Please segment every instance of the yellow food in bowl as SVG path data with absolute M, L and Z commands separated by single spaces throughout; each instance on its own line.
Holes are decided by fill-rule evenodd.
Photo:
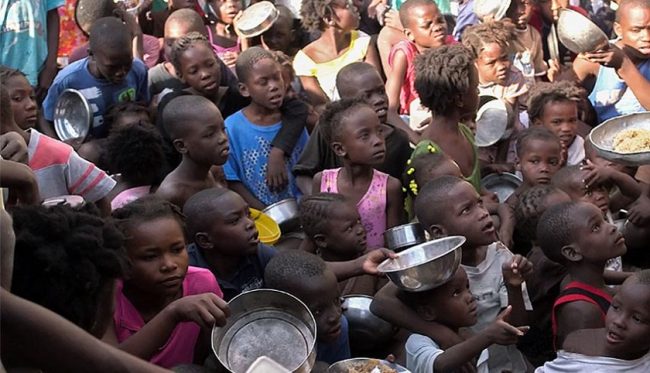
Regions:
M 613 143 L 613 150 L 620 153 L 632 153 L 650 151 L 650 130 L 642 129 L 628 129 L 618 133 L 614 138 Z

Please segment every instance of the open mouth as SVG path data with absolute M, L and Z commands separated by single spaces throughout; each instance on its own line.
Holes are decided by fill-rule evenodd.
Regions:
M 622 342 L 623 340 L 623 338 L 619 336 L 619 335 L 611 331 L 607 333 L 607 337 L 606 338 L 608 343 L 613 344 L 617 344 Z
M 219 154 L 224 157 L 227 157 L 229 154 L 229 147 L 225 147 L 224 150 L 223 148 Z
M 249 238 L 249 242 L 254 243 L 259 243 L 259 232 L 256 231 L 256 232 L 252 234 Z
M 490 221 L 480 230 L 485 233 L 491 234 L 495 232 L 494 223 L 491 221 Z

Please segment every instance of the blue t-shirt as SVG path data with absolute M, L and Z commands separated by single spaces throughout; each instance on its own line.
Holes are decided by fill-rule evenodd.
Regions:
M 26 76 L 31 85 L 36 86 L 38 82 L 38 76 L 47 58 L 48 53 L 47 40 L 47 12 L 53 10 L 64 5 L 64 0 L 1 0 L 0 5 L 0 64 L 8 66 L 22 71 Z
M 348 322 L 345 316 L 341 315 L 341 332 L 339 337 L 334 341 L 329 343 L 317 342 L 317 355 L 316 360 L 325 362 L 331 364 L 342 360 L 349 359 L 351 356 L 348 331 L 349 332 Z
M 43 103 L 43 115 L 46 120 L 53 121 L 54 109 L 59 96 L 63 90 L 70 88 L 78 90 L 88 101 L 93 113 L 93 124 L 89 133 L 96 138 L 107 137 L 109 128 L 104 124 L 104 115 L 111 106 L 117 103 L 129 101 L 136 101 L 149 102 L 148 80 L 146 67 L 143 62 L 138 59 L 134 59 L 131 69 L 122 83 L 115 84 L 103 79 L 99 79 L 93 76 L 88 69 L 88 57 L 69 65 L 58 73 L 53 82 Z
M 295 178 L 291 172 L 307 142 L 308 138 L 306 131 L 303 132 L 286 163 L 289 182 L 287 187 L 279 192 L 272 191 L 267 187 L 266 178 L 268 159 L 271 148 L 271 143 L 281 128 L 281 122 L 272 125 L 262 126 L 251 123 L 241 110 L 225 119 L 225 124 L 230 146 L 230 154 L 224 166 L 225 179 L 229 181 L 239 181 L 259 200 L 266 206 L 287 198 L 298 198 L 302 195 L 295 182 Z

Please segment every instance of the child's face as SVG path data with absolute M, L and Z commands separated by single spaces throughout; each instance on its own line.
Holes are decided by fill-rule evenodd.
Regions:
M 205 113 L 205 120 L 200 122 L 189 118 L 186 123 L 187 128 L 186 134 L 181 140 L 184 150 L 189 158 L 200 164 L 223 165 L 227 160 L 229 153 L 229 145 L 227 136 L 224 127 L 224 123 L 220 114 L 216 108 L 212 108 L 209 112 Z
M 443 211 L 446 218 L 442 224 L 445 231 L 445 235 L 462 235 L 466 237 L 466 245 L 472 247 L 487 245 L 497 240 L 495 227 L 489 213 L 485 208 L 479 195 L 469 182 L 464 181 L 457 184 L 449 194 L 447 201 L 440 210 Z
M 336 22 L 337 28 L 338 28 L 344 31 L 349 31 L 357 29 L 359 25 L 360 17 L 358 10 L 354 4 L 352 0 L 335 0 L 331 2 L 330 6 L 334 14 L 332 19 Z
M 587 175 L 587 171 L 581 171 L 576 175 L 574 176 L 565 191 L 571 198 L 574 201 L 580 201 L 589 203 L 601 210 L 604 215 L 609 211 L 609 194 L 606 188 L 601 184 L 594 185 L 590 188 L 585 188 L 583 180 Z
M 462 98 L 463 100 L 463 106 L 461 109 L 461 118 L 467 122 L 467 118 L 472 118 L 469 120 L 473 121 L 476 116 L 480 102 L 479 97 L 479 91 L 478 87 L 479 83 L 479 74 L 478 69 L 473 64 L 470 68 L 469 85 L 467 92 L 466 91 Z
M 479 54 L 476 63 L 479 75 L 479 79 L 482 84 L 496 83 L 504 86 L 508 78 L 511 65 L 507 50 L 497 43 L 489 43 L 484 45 L 482 50 Z
M 460 266 L 451 280 L 443 285 L 435 291 L 435 295 L 430 300 L 430 306 L 434 311 L 434 318 L 436 322 L 454 329 L 471 326 L 477 323 L 477 306 L 476 301 L 470 290 L 468 277 L 464 269 Z
M 244 201 L 242 197 L 233 192 L 229 192 L 218 199 L 218 205 L 214 202 L 211 220 L 212 221 L 210 229 L 205 234 L 207 239 L 207 249 L 212 249 L 225 256 L 242 257 L 254 254 L 259 244 L 259 234 L 252 218 L 248 204 Z M 201 244 L 202 248 L 206 245 Z
M 535 123 L 543 125 L 557 136 L 564 147 L 568 148 L 573 142 L 577 134 L 578 120 L 578 112 L 577 103 L 569 100 L 563 101 L 555 101 L 547 102 L 543 108 L 541 118 L 535 119 Z
M 262 34 L 262 39 L 263 43 L 269 50 L 282 51 L 289 51 L 291 48 L 294 41 L 293 24 L 293 19 L 282 15 L 280 15 L 269 30 Z
M 188 266 L 188 255 L 186 250 L 183 229 L 177 220 L 171 217 L 164 217 L 153 220 L 140 222 L 130 228 L 128 233 L 131 238 L 127 242 L 127 253 L 132 266 L 127 282 L 131 286 L 147 293 L 152 293 L 161 297 L 175 296 L 182 292 L 182 285 Z
M 608 260 L 625 254 L 626 250 L 625 241 L 622 234 L 619 233 L 615 225 L 607 223 L 604 219 L 601 211 L 593 205 L 588 203 L 582 203 L 575 209 L 574 220 L 574 227 L 576 228 L 573 232 L 575 242 L 579 246 L 583 259 L 592 262 L 604 262 Z
M 444 18 L 436 5 L 431 4 L 415 6 L 409 10 L 410 25 L 404 31 L 409 40 L 421 48 L 427 49 L 440 47 L 445 44 L 445 39 L 447 35 L 447 26 Z
M 650 347 L 650 286 L 639 283 L 635 276 L 626 280 L 614 297 L 606 317 L 606 349 L 615 357 L 621 359 L 637 359 L 646 353 Z
M 555 141 L 550 141 L 537 139 L 533 139 L 526 142 L 522 149 L 522 154 L 519 159 L 518 168 L 522 173 L 524 182 L 529 186 L 533 186 L 539 184 L 549 184 L 553 175 L 560 169 L 561 151 L 560 145 Z
M 90 51 L 90 57 L 99 73 L 99 77 L 104 79 L 113 84 L 121 84 L 126 78 L 131 69 L 133 58 L 131 50 L 122 50 L 102 49 L 104 50 Z
M 196 43 L 181 54 L 179 59 L 181 71 L 177 72 L 182 81 L 183 81 L 203 96 L 212 97 L 217 93 L 221 82 L 221 69 L 214 51 L 205 43 Z
M 620 16 L 620 22 L 614 24 L 614 29 L 616 33 L 622 40 L 625 45 L 631 47 L 631 52 L 636 52 L 636 57 L 644 59 L 650 58 L 650 8 L 643 6 L 628 5 L 622 9 Z
M 518 29 L 526 30 L 528 22 L 532 8 L 530 4 L 530 0 L 512 0 L 509 8 L 506 13 L 506 17 L 510 18 L 515 24 Z
M 149 122 L 150 120 L 148 113 L 144 111 L 127 111 L 117 114 L 111 126 L 112 130 L 118 129 L 130 124 L 144 122 Z
M 385 158 L 385 145 L 383 132 L 383 128 L 375 111 L 369 107 L 365 106 L 360 106 L 355 110 L 350 111 L 344 119 L 343 117 L 340 132 L 340 140 L 333 143 L 333 147 L 336 154 L 355 163 L 372 165 L 381 164 Z
M 253 102 L 258 105 L 269 110 L 279 110 L 282 105 L 285 91 L 285 84 L 282 77 L 282 70 L 280 66 L 274 59 L 268 58 L 264 58 L 255 63 L 251 68 L 251 70 L 245 82 L 240 82 L 240 90 L 243 96 L 250 97 Z
M 384 83 L 377 71 L 370 71 L 366 70 L 349 81 L 341 82 L 338 87 L 341 98 L 350 98 L 361 97 L 370 105 L 374 108 L 376 113 L 379 118 L 381 123 L 386 123 L 387 119 L 388 105 L 388 97 L 386 92 Z
M 38 112 L 35 95 L 33 89 L 25 77 L 21 75 L 16 75 L 7 79 L 4 83 L 8 91 L 11 102 L 11 106 L 16 124 L 22 129 L 24 130 L 32 128 L 36 125 Z
M 235 17 L 242 9 L 242 3 L 238 0 L 227 0 L 223 1 L 217 1 L 218 8 L 219 18 L 224 24 L 232 24 Z
M 338 257 L 350 260 L 358 257 L 366 250 L 366 232 L 364 227 L 361 223 L 361 219 L 357 210 L 353 204 L 343 203 L 337 203 L 336 206 L 331 208 L 331 215 L 326 226 L 327 230 L 324 234 L 325 246 L 324 251 L 330 252 Z
M 340 293 L 338 287 L 338 283 L 333 272 L 326 269 L 322 275 L 310 279 L 310 281 L 301 284 L 299 290 L 294 291 L 294 295 L 303 301 L 312 313 L 316 321 L 318 340 L 324 342 L 332 342 L 338 339 L 341 333 L 341 317 L 342 313 Z

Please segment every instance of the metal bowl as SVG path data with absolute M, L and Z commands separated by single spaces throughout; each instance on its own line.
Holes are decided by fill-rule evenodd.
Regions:
M 267 289 L 258 289 L 238 295 L 229 302 L 231 313 L 226 325 L 222 327 L 215 326 L 212 331 L 212 349 L 220 363 L 230 372 L 243 373 L 261 356 L 267 356 L 292 372 L 310 372 L 314 365 L 316 356 L 316 321 L 305 304 L 295 297 L 285 292 Z
M 588 139 L 593 145 L 599 156 L 608 160 L 625 165 L 632 166 L 638 166 L 650 164 L 650 152 L 624 153 L 615 152 L 612 147 L 614 137 L 621 131 L 634 128 L 650 130 L 650 112 L 644 112 L 625 115 L 609 119 L 591 130 L 589 134 Z
M 492 145 L 499 141 L 509 137 L 514 123 L 514 118 L 511 106 L 504 101 L 492 96 L 480 96 L 480 106 L 476 116 L 476 123 L 475 144 L 479 147 L 487 147 Z
M 389 249 L 397 252 L 421 243 L 426 242 L 426 236 L 424 228 L 422 227 L 420 223 L 410 223 L 390 228 L 383 233 L 385 245 Z
M 365 350 L 372 350 L 383 345 L 387 342 L 394 336 L 396 329 L 389 323 L 373 314 L 370 310 L 370 305 L 374 297 L 363 295 L 350 295 L 343 297 L 342 306 L 344 310 L 343 313 L 347 318 L 349 325 L 349 334 L 350 344 Z
M 88 134 L 93 120 L 93 115 L 88 102 L 84 96 L 78 90 L 72 89 L 66 89 L 60 95 L 55 106 L 53 119 L 55 132 L 61 141 L 76 139 L 83 141 Z
M 244 10 L 241 17 L 237 23 L 237 27 L 243 36 L 249 38 L 257 36 L 270 29 L 279 16 L 279 12 L 273 3 L 269 1 L 261 1 L 250 6 Z
M 490 19 L 498 21 L 504 18 L 507 11 L 510 5 L 511 1 L 509 0 L 475 0 L 473 7 L 474 12 L 478 18 L 484 21 L 489 20 L 485 17 L 491 17 Z
M 496 194 L 500 202 L 502 203 L 506 201 L 522 183 L 522 179 L 516 175 L 511 173 L 504 173 L 498 174 L 494 173 L 486 176 L 481 180 L 481 186 L 487 190 Z
M 262 212 L 269 216 L 280 226 L 282 233 L 292 232 L 300 230 L 300 219 L 297 201 L 292 198 L 288 198 L 280 201 L 266 207 Z
M 406 368 L 398 364 L 392 363 L 385 360 L 366 358 L 353 358 L 351 359 L 343 360 L 330 365 L 327 372 L 330 373 L 348 373 L 353 367 L 358 369 L 370 365 L 374 365 L 375 367 L 381 364 L 398 372 L 399 373 L 411 373 Z
M 393 283 L 400 288 L 407 291 L 417 292 L 429 290 L 445 283 L 454 275 L 461 261 L 461 247 L 465 241 L 465 236 L 450 236 L 420 244 L 397 254 L 397 258 L 385 260 L 378 266 L 378 270 L 386 274 Z
M 607 36 L 599 27 L 586 17 L 575 11 L 568 9 L 560 9 L 559 18 L 557 24 L 557 32 L 558 38 L 562 44 L 566 46 L 571 51 L 577 54 L 581 53 L 592 52 L 607 46 L 608 42 Z

